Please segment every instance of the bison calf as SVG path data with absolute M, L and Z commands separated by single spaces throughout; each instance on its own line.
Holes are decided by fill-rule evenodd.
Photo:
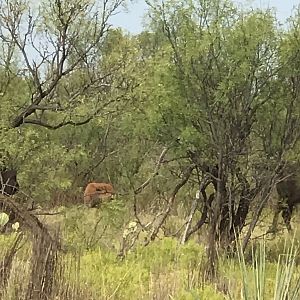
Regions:
M 84 194 L 84 204 L 91 208 L 95 207 L 101 203 L 103 198 L 104 199 L 112 199 L 115 193 L 112 185 L 108 183 L 100 183 L 92 182 L 87 185 Z

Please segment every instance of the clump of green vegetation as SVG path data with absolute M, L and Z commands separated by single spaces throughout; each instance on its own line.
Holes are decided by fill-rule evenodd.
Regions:
M 220 257 L 220 267 L 219 278 L 213 283 L 205 282 L 203 268 L 207 259 L 204 245 L 191 240 L 182 246 L 176 238 L 162 237 L 157 239 L 146 247 L 142 243 L 138 243 L 126 255 L 123 260 L 118 257 L 119 243 L 126 223 L 122 204 L 114 213 L 115 223 L 110 225 L 104 232 L 102 226 L 109 223 L 110 208 L 120 205 L 114 202 L 112 207 L 108 205 L 99 210 L 91 210 L 80 207 L 69 208 L 64 216 L 52 216 L 47 218 L 57 218 L 61 224 L 65 224 L 63 232 L 63 241 L 67 251 L 60 254 L 57 279 L 54 297 L 61 299 L 167 299 L 210 299 L 214 300 L 225 299 L 269 299 L 284 300 L 287 295 L 291 299 L 298 299 L 299 287 L 298 275 L 300 271 L 297 262 L 298 245 L 296 233 L 294 238 L 286 238 L 284 243 L 279 235 L 272 240 L 262 240 L 252 244 L 244 255 L 238 250 L 237 255 L 231 258 Z M 5 295 L 7 299 L 23 299 L 25 294 L 24 285 L 17 284 L 20 280 L 20 273 L 16 271 L 22 269 L 22 279 L 24 283 L 29 278 L 30 252 L 30 244 L 29 240 L 24 240 L 22 248 L 17 252 L 11 272 L 9 283 Z M 1 253 L 2 259 L 19 233 L 14 233 L 0 236 Z M 101 226 L 91 235 L 90 230 L 101 218 Z M 272 253 L 268 247 L 273 247 Z M 91 238 L 95 243 L 91 245 Z
M 202 246 L 191 241 L 185 245 L 180 245 L 177 240 L 170 238 L 165 238 L 151 243 L 148 247 L 139 246 L 128 254 L 125 260 L 121 261 L 116 257 L 116 253 L 99 248 L 92 251 L 85 251 L 80 258 L 80 282 L 91 289 L 97 299 L 106 299 L 108 298 L 119 299 L 161 299 L 184 297 L 187 293 L 193 294 L 196 286 L 199 287 L 199 283 L 195 281 L 195 273 L 198 277 L 198 269 L 204 254 L 204 250 Z
M 120 237 L 122 234 L 122 228 L 127 217 L 123 202 L 119 200 L 109 203 L 105 203 L 101 206 L 101 210 L 97 209 L 89 209 L 83 206 L 82 205 L 79 209 L 75 207 L 65 210 L 65 217 L 63 220 L 63 233 L 65 241 L 67 247 L 76 251 L 89 249 L 90 250 L 97 248 L 100 246 L 115 250 L 118 246 Z

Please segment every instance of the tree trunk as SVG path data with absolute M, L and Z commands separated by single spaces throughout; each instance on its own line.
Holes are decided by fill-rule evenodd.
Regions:
M 207 253 L 208 259 L 205 271 L 205 278 L 210 281 L 214 281 L 217 276 L 218 271 L 217 242 L 219 234 L 220 228 L 220 218 L 223 206 L 226 199 L 226 188 L 224 176 L 223 163 L 223 158 L 222 153 L 219 154 L 218 169 L 218 177 L 215 179 L 216 183 L 216 192 L 215 203 L 214 208 L 210 210 L 209 224 L 210 224 L 208 239 L 208 244 Z
M 20 228 L 24 230 L 28 229 L 32 236 L 32 246 L 33 248 L 31 262 L 31 274 L 28 287 L 26 299 L 35 300 L 43 300 L 50 299 L 52 295 L 57 256 L 57 252 L 60 248 L 60 246 L 56 239 L 52 238 L 47 229 L 37 218 L 25 209 L 22 209 L 14 203 L 14 201 L 0 194 L 0 210 L 9 215 L 13 213 L 20 224 Z

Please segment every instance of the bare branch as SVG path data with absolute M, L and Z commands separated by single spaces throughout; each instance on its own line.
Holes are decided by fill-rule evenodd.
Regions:
M 202 224 L 198 225 L 195 230 L 191 233 L 190 234 L 190 229 L 194 214 L 195 214 L 199 200 L 196 196 L 192 204 L 190 213 L 188 218 L 186 222 L 186 227 L 182 236 L 181 243 L 182 244 L 184 244 L 187 240 L 190 235 L 194 232 L 199 229 Z M 200 184 L 198 192 L 202 192 L 204 188 L 205 189 L 208 183 L 210 183 L 208 180 L 210 176 L 209 175 L 205 175 Z M 204 206 L 208 205 L 207 204 L 205 200 L 204 202 Z M 205 213 L 206 212 L 202 212 L 203 217 Z M 203 223 L 205 221 L 204 219 Z
M 40 120 L 32 119 L 28 119 L 24 120 L 23 124 L 32 124 L 41 126 L 51 130 L 55 130 L 68 125 L 77 126 L 85 125 L 86 124 L 90 122 L 94 117 L 94 115 L 91 116 L 81 121 L 76 122 L 71 120 L 67 121 L 64 121 L 55 125 L 52 125 L 44 122 Z
M 137 194 L 141 192 L 146 186 L 148 186 L 151 181 L 154 177 L 158 175 L 158 172 L 166 154 L 170 147 L 164 147 L 156 164 L 155 169 L 151 176 L 140 186 L 136 189 L 135 189 L 134 193 Z
M 168 203 L 166 210 L 162 213 L 161 214 L 162 216 L 160 220 L 157 225 L 153 228 L 151 233 L 149 239 L 146 241 L 145 246 L 155 239 L 159 231 L 159 230 L 164 223 L 170 212 L 177 194 L 181 188 L 185 185 L 190 177 L 191 174 L 195 167 L 195 165 L 190 165 L 184 173 L 182 178 L 181 180 L 175 187 L 169 198 Z
M 56 109 L 48 105 L 52 101 L 58 86 L 62 80 L 72 73 L 81 70 L 86 74 L 84 79 L 86 83 L 74 89 L 78 90 L 69 98 L 69 103 L 76 104 L 73 100 L 79 95 L 92 95 L 97 91 L 106 95 L 108 90 L 112 88 L 112 83 L 103 80 L 116 74 L 121 66 L 117 66 L 109 69 L 106 74 L 96 75 L 100 71 L 95 68 L 95 59 L 99 60 L 101 56 L 101 46 L 110 27 L 108 23 L 110 17 L 115 14 L 125 0 L 118 0 L 112 1 L 106 0 L 98 7 L 88 1 L 83 2 L 78 0 L 72 2 L 57 0 L 47 6 L 40 6 L 36 15 L 26 8 L 25 1 L 11 3 L 6 0 L 0 10 L 0 39 L 9 46 L 10 51 L 6 64 L 10 61 L 15 48 L 19 50 L 25 67 L 22 74 L 30 74 L 25 79 L 32 94 L 21 110 L 11 123 L 11 127 L 17 127 L 25 123 L 39 125 L 51 129 L 56 129 L 68 124 L 78 125 L 90 122 L 89 118 L 82 122 L 67 121 L 54 125 L 47 124 L 39 120 L 27 119 L 38 111 L 45 113 L 49 111 L 60 111 L 64 109 Z M 32 48 L 38 56 L 32 58 Z M 43 31 L 40 27 L 43 22 Z

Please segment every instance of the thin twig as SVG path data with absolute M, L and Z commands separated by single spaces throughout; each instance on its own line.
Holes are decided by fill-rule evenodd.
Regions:
M 141 192 L 146 186 L 148 186 L 151 181 L 154 177 L 158 175 L 158 172 L 165 156 L 167 152 L 170 148 L 171 147 L 164 147 L 156 164 L 154 172 L 151 175 L 147 180 L 136 189 L 134 191 L 135 194 L 137 194 Z

